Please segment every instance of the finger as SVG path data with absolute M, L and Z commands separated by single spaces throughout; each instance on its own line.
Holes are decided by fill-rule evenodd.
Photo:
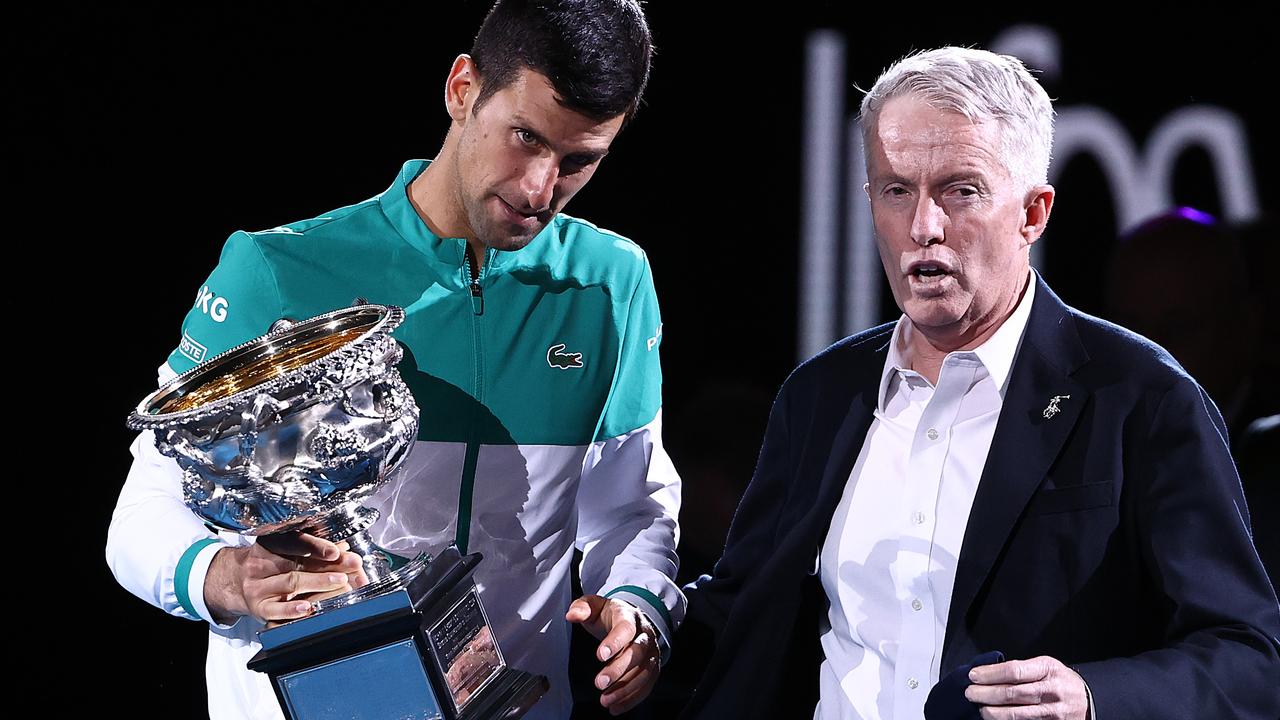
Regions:
M 260 599 L 269 600 L 291 600 L 297 596 L 311 593 L 326 592 L 349 587 L 347 575 L 339 572 L 323 573 L 310 573 L 299 570 L 263 579 L 254 583 L 253 594 Z
M 656 662 L 643 667 L 632 669 L 613 687 L 601 697 L 601 704 L 613 714 L 619 714 L 633 708 L 646 698 L 658 680 L 659 672 Z
M 351 552 L 344 552 L 335 560 L 326 560 L 314 557 L 296 558 L 297 569 L 309 572 L 317 573 L 328 572 L 341 572 L 345 574 L 352 574 L 362 567 L 362 557 Z
M 603 613 L 608 601 L 600 596 L 586 595 L 573 601 L 566 615 L 568 621 L 580 624 L 597 639 L 603 637 L 608 629 Z
M 1059 699 L 1051 683 L 1044 681 L 1039 682 L 1008 685 L 970 685 L 965 691 L 965 697 L 971 702 L 982 705 L 997 706 L 1035 705 L 1043 703 L 1055 702 Z
M 330 560 L 337 560 L 341 555 L 343 551 L 337 544 L 306 533 L 297 535 L 297 539 L 305 548 L 309 549 L 308 555 L 319 557 Z
M 1049 667 L 1048 658 L 1039 657 L 1028 660 L 1018 660 L 976 667 L 969 672 L 969 679 L 975 683 L 985 685 L 1008 684 L 1019 684 L 1040 681 L 1048 675 Z
M 354 572 L 347 573 L 352 589 L 363 587 L 369 583 L 363 564 L 361 562 Z
M 598 621 L 605 604 L 604 598 L 593 595 L 585 595 L 574 600 L 571 604 L 566 615 L 566 620 L 571 622 L 584 623 Z
M 328 599 L 349 593 L 350 589 L 349 585 L 333 590 L 324 592 L 301 595 L 292 601 L 306 601 L 314 605 Z
M 254 614 L 259 620 L 270 621 L 288 621 L 306 617 L 312 613 L 312 603 L 308 601 L 297 600 L 289 601 L 266 600 L 258 604 Z
M 300 565 L 296 558 L 282 556 L 255 544 L 250 547 L 246 556 L 245 576 L 249 578 L 264 578 L 286 573 L 299 569 Z
M 621 697 L 625 695 L 632 686 L 635 681 L 647 668 L 641 666 L 628 669 L 626 673 L 602 693 L 601 698 L 601 703 L 607 707 L 612 704 L 616 704 Z
M 597 650 L 597 656 L 600 661 L 607 661 L 630 646 L 638 638 L 636 625 L 632 618 L 618 614 L 613 616 L 609 631 L 602 640 Z
M 609 688 L 629 671 L 635 668 L 642 668 L 646 664 L 651 653 L 648 648 L 642 645 L 632 644 L 623 649 L 619 654 L 598 673 L 595 679 L 595 685 L 597 689 L 604 690 Z
M 608 689 L 611 683 L 615 683 L 629 671 L 633 668 L 641 668 L 649 664 L 658 664 L 659 652 L 655 641 L 643 632 L 636 636 L 635 640 L 618 653 L 610 663 L 603 668 L 597 677 L 597 687 L 601 689 Z M 600 676 L 606 678 L 610 681 L 600 685 Z
M 282 533 L 274 535 L 265 535 L 258 538 L 258 543 L 275 554 L 302 558 L 311 557 L 332 561 L 337 560 L 342 552 L 337 545 L 331 542 L 306 533 Z
M 979 713 L 983 720 L 1048 720 L 1064 717 L 1057 713 L 1050 706 L 1036 705 L 1035 706 L 989 707 L 985 706 L 980 709 Z

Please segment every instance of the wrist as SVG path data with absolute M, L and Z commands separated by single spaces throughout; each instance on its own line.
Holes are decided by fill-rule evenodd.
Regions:
M 237 591 L 241 586 L 238 569 L 242 566 L 240 556 L 249 549 L 226 546 L 218 550 L 209 565 L 204 581 L 203 594 L 206 607 L 213 620 L 220 625 L 232 625 L 239 617 L 249 614 L 242 593 Z
M 615 589 L 606 594 L 607 598 L 624 602 L 636 608 L 654 634 L 655 647 L 659 650 L 660 664 L 665 664 L 670 657 L 671 649 L 670 642 L 672 625 L 669 610 L 657 595 L 643 587 L 627 585 Z

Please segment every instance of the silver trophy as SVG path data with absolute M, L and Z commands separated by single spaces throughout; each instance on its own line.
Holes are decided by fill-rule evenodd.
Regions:
M 286 715 L 293 718 L 348 717 L 518 717 L 546 691 L 546 679 L 506 667 L 471 578 L 480 554 L 462 555 L 451 546 L 434 559 L 425 554 L 403 559 L 373 544 L 366 531 L 378 518 L 377 511 L 360 505 L 397 474 L 413 447 L 418 431 L 418 405 L 396 369 L 403 353 L 389 333 L 404 320 L 398 307 L 362 304 L 298 322 L 278 321 L 268 334 L 231 349 L 178 376 L 144 399 L 128 419 L 129 428 L 154 431 L 157 448 L 180 465 L 186 505 L 211 526 L 251 536 L 304 532 L 338 543 L 345 541 L 361 558 L 369 583 L 348 593 L 315 601 L 311 617 L 260 632 L 263 649 L 248 666 L 269 674 Z

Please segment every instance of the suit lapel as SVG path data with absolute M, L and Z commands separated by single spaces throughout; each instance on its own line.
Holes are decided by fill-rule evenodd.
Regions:
M 947 652 L 967 627 L 966 618 L 974 600 L 999 557 L 1017 521 L 1065 443 L 1087 401 L 1087 390 L 1070 375 L 1088 360 L 1068 309 L 1036 274 L 1038 286 L 1025 333 L 1010 376 L 1009 385 L 966 528 L 955 579 L 944 647 L 944 665 L 948 665 Z
M 867 369 L 856 371 L 853 376 L 870 380 L 860 380 L 831 444 L 811 515 L 815 552 L 819 552 L 854 465 L 861 450 L 874 417 L 881 375 L 890 336 L 885 336 L 869 357 Z

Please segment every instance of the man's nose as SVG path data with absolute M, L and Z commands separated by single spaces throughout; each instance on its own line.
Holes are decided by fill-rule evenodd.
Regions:
M 911 226 L 911 237 L 914 242 L 923 247 L 938 243 L 943 242 L 947 217 L 943 209 L 930 194 L 922 193 L 917 203 Z
M 528 208 L 533 211 L 544 211 L 549 209 L 558 175 L 558 168 L 553 157 L 548 156 L 539 158 L 530 163 L 526 170 L 522 179 L 521 190 Z

